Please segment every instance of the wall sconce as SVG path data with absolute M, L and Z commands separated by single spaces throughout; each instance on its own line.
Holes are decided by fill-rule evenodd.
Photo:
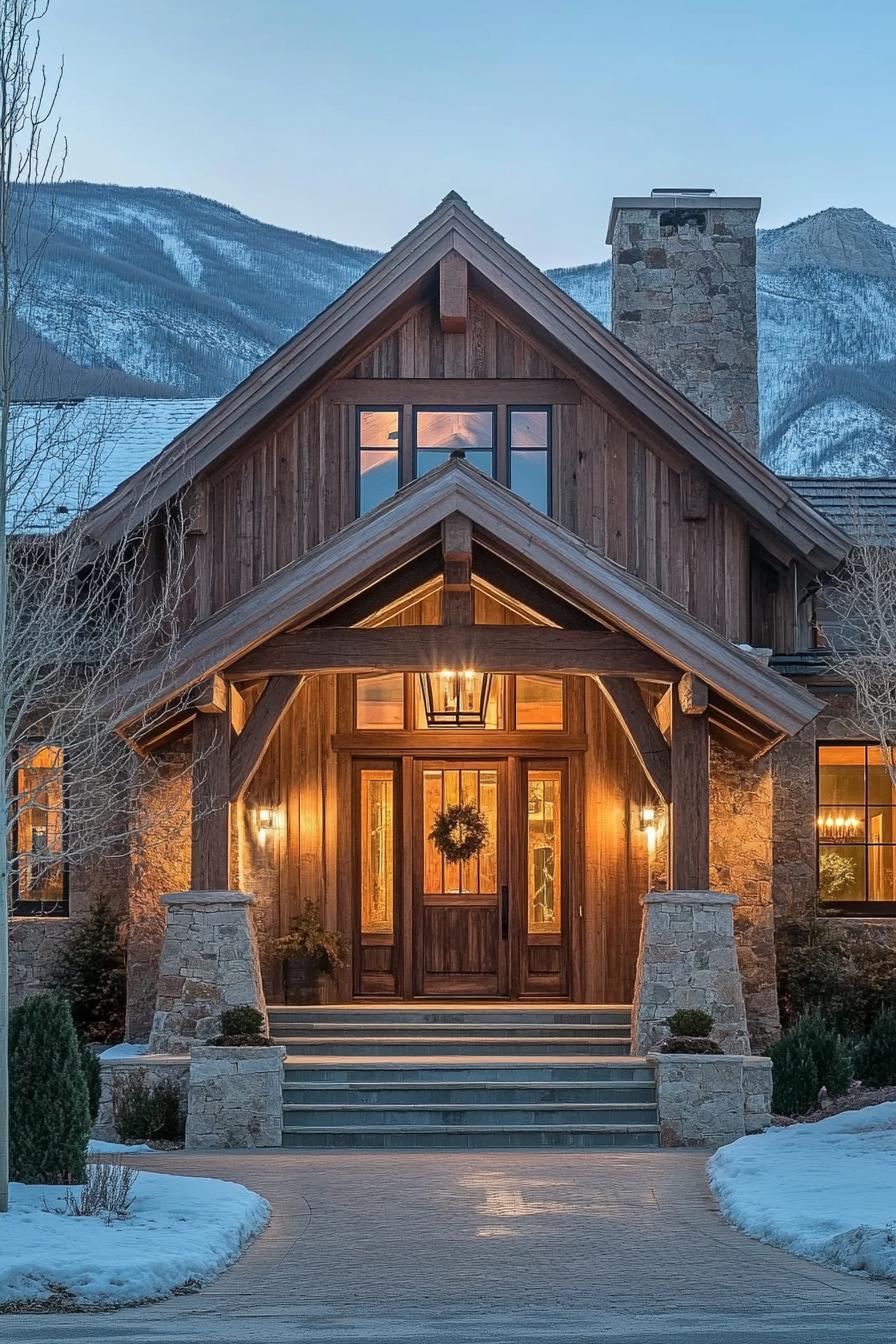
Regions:
M 646 836 L 648 853 L 651 857 L 655 853 L 657 840 L 658 826 L 656 808 L 651 805 L 642 805 L 639 811 L 639 828 Z
M 275 809 L 271 807 L 260 807 L 256 809 L 256 824 L 259 840 L 262 845 L 265 843 L 267 836 L 274 831 L 276 823 L 276 816 Z

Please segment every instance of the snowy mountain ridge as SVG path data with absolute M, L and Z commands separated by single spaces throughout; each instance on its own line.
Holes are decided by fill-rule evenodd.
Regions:
M 36 295 L 20 329 L 31 377 L 16 388 L 19 397 L 105 395 L 204 398 L 221 396 L 361 275 L 379 257 L 379 253 L 260 223 L 229 207 L 184 192 L 72 182 L 37 197 L 32 222 L 36 237 L 49 230 Z M 757 262 L 762 456 L 775 470 L 788 475 L 896 475 L 896 229 L 857 209 L 830 209 L 759 234 Z M 609 321 L 610 267 L 606 262 L 549 270 L 548 275 L 603 322 Z

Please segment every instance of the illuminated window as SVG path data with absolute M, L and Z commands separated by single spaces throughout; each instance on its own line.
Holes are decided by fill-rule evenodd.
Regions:
M 519 675 L 516 679 L 516 726 L 518 730 L 563 730 L 563 680 L 554 677 Z
M 402 729 L 404 725 L 404 677 L 402 673 L 374 674 L 356 676 L 356 728 L 361 729 Z
M 63 753 L 60 747 L 45 746 L 21 753 L 15 780 L 16 812 L 13 881 L 13 914 L 67 914 L 66 874 L 63 859 Z
M 363 514 L 371 510 L 395 493 L 399 485 L 400 411 L 396 409 L 359 409 L 358 414 L 358 514 Z
M 394 786 L 392 769 L 362 769 L 360 778 L 361 814 L 361 932 L 365 934 L 392 933 L 394 912 Z
M 561 909 L 560 894 L 561 872 L 561 772 L 556 769 L 533 769 L 528 772 L 528 803 L 527 807 L 528 929 L 530 934 L 560 933 L 561 928 Z
M 449 460 L 452 451 L 463 450 L 467 462 L 490 476 L 495 475 L 495 411 L 489 408 L 466 409 L 456 408 L 419 408 L 414 411 L 415 474 L 419 476 Z
M 880 747 L 856 743 L 818 745 L 818 805 L 816 822 L 818 841 L 818 886 L 820 903 L 829 909 L 844 907 L 846 913 L 859 912 L 873 903 L 880 914 L 880 905 L 891 905 L 896 913 L 896 830 L 894 826 L 896 792 Z
M 509 485 L 512 490 L 541 512 L 550 513 L 550 408 L 512 407 L 509 411 L 508 442 L 509 446 Z

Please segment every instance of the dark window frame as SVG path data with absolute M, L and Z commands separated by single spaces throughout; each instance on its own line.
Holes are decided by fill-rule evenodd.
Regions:
M 896 918 L 896 901 L 873 901 L 868 899 L 868 871 L 867 854 L 869 850 L 891 848 L 896 858 L 896 842 L 889 845 L 871 843 L 867 837 L 867 824 L 863 825 L 863 839 L 847 842 L 863 848 L 866 858 L 864 876 L 866 898 L 862 901 L 824 901 L 821 897 L 820 865 L 822 849 L 827 848 L 837 848 L 836 843 L 823 843 L 818 829 L 817 820 L 821 809 L 832 805 L 820 803 L 820 788 L 821 752 L 823 748 L 834 747 L 864 748 L 865 752 L 863 802 L 854 806 L 861 807 L 865 824 L 868 816 L 868 765 L 867 750 L 880 745 L 872 739 L 838 739 L 822 739 L 816 742 L 815 759 L 815 804 L 814 815 L 816 850 L 816 912 L 822 917 Z
M 418 452 L 443 452 L 452 450 L 419 447 L 417 437 L 419 412 L 454 413 L 472 412 L 476 413 L 489 412 L 492 419 L 492 444 L 490 448 L 471 448 L 470 452 L 490 452 L 492 459 L 491 479 L 498 480 L 498 466 L 497 443 L 498 419 L 497 414 L 498 408 L 496 404 L 470 404 L 458 405 L 414 404 L 411 409 L 412 479 L 420 479 Z
M 403 407 L 399 404 L 379 405 L 357 404 L 355 408 L 354 488 L 355 492 L 355 517 L 361 517 L 372 510 L 361 511 L 361 452 L 366 451 L 376 451 L 374 447 L 366 448 L 361 441 L 361 417 L 364 412 L 392 412 L 398 415 L 398 437 L 395 448 L 397 467 L 397 489 L 401 489 L 405 482 L 402 477 Z
M 60 747 L 63 753 L 60 787 L 61 796 L 60 807 L 61 812 L 62 852 L 59 859 L 62 877 L 62 894 L 60 900 L 50 902 L 30 899 L 21 896 L 21 886 L 19 856 L 33 852 L 21 849 L 20 837 L 21 809 L 17 806 L 12 842 L 12 861 L 10 875 L 10 913 L 12 917 L 69 918 L 69 866 L 65 858 L 67 835 L 66 780 L 67 769 L 64 748 Z M 14 775 L 16 795 L 19 790 L 18 779 L 19 771 L 24 768 L 30 744 L 24 743 L 18 752 Z M 35 740 L 32 755 L 42 747 L 54 745 Z
M 552 405 L 532 404 L 508 404 L 506 408 L 506 469 L 507 479 L 504 483 L 513 491 L 513 455 L 515 451 L 545 452 L 546 457 L 546 468 L 547 494 L 545 516 L 553 517 L 553 409 Z M 530 412 L 541 411 L 546 412 L 546 444 L 543 449 L 535 448 L 527 449 L 513 448 L 511 429 L 513 412 Z

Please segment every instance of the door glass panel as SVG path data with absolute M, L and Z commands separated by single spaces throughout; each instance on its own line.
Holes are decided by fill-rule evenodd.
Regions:
M 527 844 L 528 897 L 528 929 L 530 934 L 561 932 L 560 890 L 561 870 L 561 771 L 554 769 L 537 769 L 528 771 Z
M 394 785 L 392 769 L 363 769 L 361 775 L 361 933 L 391 933 L 393 929 L 394 881 Z
M 497 771 L 493 769 L 430 768 L 423 771 L 423 869 L 425 894 L 491 894 L 497 890 Z M 487 838 L 479 854 L 462 863 L 451 862 L 444 858 L 429 838 L 437 813 L 459 802 L 473 803 L 483 813 L 488 831 Z
M 518 730 L 563 730 L 563 682 L 559 678 L 519 675 L 516 680 L 516 726 Z
M 402 729 L 404 725 L 404 678 L 402 673 L 388 673 L 390 674 L 360 675 L 356 678 L 356 725 L 358 729 Z

